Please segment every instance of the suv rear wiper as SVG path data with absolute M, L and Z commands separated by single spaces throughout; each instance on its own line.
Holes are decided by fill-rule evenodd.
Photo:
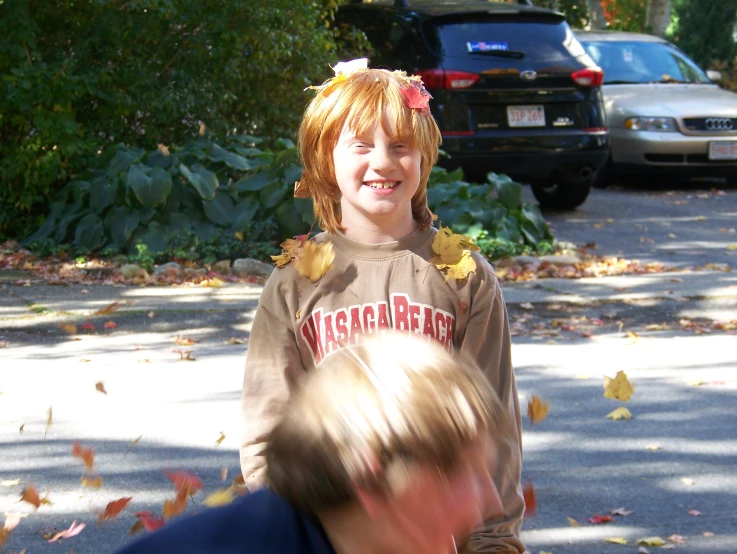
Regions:
M 525 58 L 526 52 L 522 51 L 506 50 L 486 50 L 484 51 L 478 51 L 470 52 L 471 55 L 478 55 L 500 57 L 519 59 Z

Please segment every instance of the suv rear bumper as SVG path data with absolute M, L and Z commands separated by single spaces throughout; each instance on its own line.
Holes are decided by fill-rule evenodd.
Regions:
M 606 162 L 609 155 L 609 138 L 607 132 L 580 132 L 561 134 L 552 134 L 548 131 L 529 131 L 524 134 L 498 133 L 480 133 L 467 137 L 443 137 L 443 144 L 441 148 L 450 154 L 451 158 L 440 158 L 439 165 L 450 169 L 461 166 L 468 172 L 485 173 L 491 171 L 505 173 L 516 179 L 546 180 L 563 174 L 576 173 L 577 170 L 586 168 L 592 172 L 598 171 Z

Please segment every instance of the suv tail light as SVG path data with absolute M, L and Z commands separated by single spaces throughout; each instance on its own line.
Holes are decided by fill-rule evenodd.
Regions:
M 573 72 L 571 75 L 572 79 L 579 85 L 587 87 L 595 87 L 603 85 L 604 71 L 600 68 L 588 68 Z
M 430 89 L 434 88 L 438 89 L 461 89 L 470 87 L 478 81 L 480 75 L 467 72 L 451 70 L 435 69 L 418 71 L 418 73 L 421 77 L 426 88 Z

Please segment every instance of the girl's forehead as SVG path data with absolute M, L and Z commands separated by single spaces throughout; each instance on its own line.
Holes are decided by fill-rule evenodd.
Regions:
M 380 126 L 387 135 L 395 137 L 400 136 L 408 136 L 412 134 L 412 128 L 408 123 L 401 127 L 393 116 L 385 111 L 381 116 L 365 117 L 358 115 L 352 118 L 346 118 L 341 130 L 341 136 L 347 135 L 368 134 L 374 134 Z

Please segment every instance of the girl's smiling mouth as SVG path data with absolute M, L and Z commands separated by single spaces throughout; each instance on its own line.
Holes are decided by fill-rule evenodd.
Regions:
M 364 182 L 363 184 L 372 188 L 377 189 L 390 189 L 394 188 L 401 183 L 398 181 L 371 181 L 369 182 Z

